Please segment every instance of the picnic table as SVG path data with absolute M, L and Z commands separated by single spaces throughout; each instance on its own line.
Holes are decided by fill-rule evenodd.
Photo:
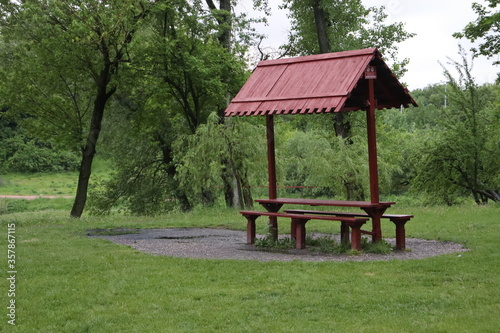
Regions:
M 380 222 L 381 218 L 387 218 L 396 224 L 396 248 L 401 250 L 405 249 L 405 235 L 404 224 L 414 216 L 407 215 L 384 214 L 387 208 L 396 203 L 392 202 L 381 202 L 375 203 L 367 201 L 345 201 L 313 199 L 285 198 L 276 198 L 274 199 L 260 199 L 254 200 L 265 208 L 267 212 L 244 211 L 240 212 L 248 219 L 247 237 L 248 243 L 253 243 L 253 238 L 255 238 L 255 219 L 259 216 L 269 216 L 270 224 L 270 229 L 273 230 L 272 237 L 277 238 L 278 232 L 277 217 L 288 217 L 292 218 L 291 237 L 297 239 L 297 248 L 305 248 L 305 223 L 311 219 L 341 221 L 341 235 L 342 239 L 348 239 L 349 235 L 349 228 L 352 228 L 352 247 L 359 250 L 361 245 L 360 238 L 361 233 L 372 235 L 372 241 L 375 242 L 382 240 L 382 232 Z M 281 213 L 280 210 L 285 205 L 296 205 L 316 207 L 316 206 L 335 207 L 347 207 L 358 208 L 365 212 L 337 212 L 316 210 L 288 209 Z M 360 229 L 367 219 L 365 218 L 371 218 L 371 231 L 363 230 Z
M 270 221 L 270 232 L 273 238 L 277 237 L 277 217 L 292 219 L 292 233 L 299 234 L 296 239 L 298 247 L 303 248 L 304 243 L 301 239 L 305 234 L 305 223 L 312 219 L 341 222 L 341 237 L 349 227 L 353 238 L 350 246 L 359 250 L 361 225 L 371 219 L 372 223 L 371 231 L 364 231 L 372 236 L 373 241 L 379 241 L 383 238 L 379 220 L 386 217 L 396 224 L 396 240 L 398 248 L 404 249 L 404 225 L 413 215 L 389 215 L 384 212 L 394 202 L 379 202 L 379 189 L 376 134 L 376 110 L 414 106 L 418 106 L 404 86 L 400 83 L 384 61 L 380 52 L 375 48 L 265 61 L 261 61 L 225 111 L 225 116 L 266 116 L 267 155 L 268 163 L 269 199 L 256 200 L 268 210 L 266 212 L 250 211 L 240 211 L 247 220 L 247 238 L 252 243 L 255 232 L 255 220 L 260 216 L 268 216 Z M 330 114 L 364 109 L 366 113 L 366 122 L 368 150 L 368 167 L 370 183 L 370 202 L 278 198 L 277 191 L 276 162 L 274 119 L 275 115 Z M 315 206 L 332 206 L 357 208 L 364 213 L 324 212 L 309 210 L 279 211 L 284 204 Z

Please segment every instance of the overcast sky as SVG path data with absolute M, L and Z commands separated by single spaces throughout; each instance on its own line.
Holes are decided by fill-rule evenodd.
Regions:
M 410 58 L 407 74 L 401 80 L 409 85 L 410 90 L 424 87 L 428 85 L 444 81 L 443 71 L 439 63 L 440 62 L 450 68 L 448 57 L 459 61 L 458 48 L 459 42 L 468 51 L 472 45 L 466 40 L 458 40 L 452 37 L 452 33 L 461 31 L 467 23 L 475 20 L 476 16 L 471 7 L 472 1 L 485 4 L 483 0 L 470 1 L 466 0 L 362 0 L 365 6 L 385 6 L 389 15 L 388 22 L 403 22 L 406 26 L 406 30 L 417 34 L 415 37 L 399 45 L 399 52 L 400 58 Z M 279 0 L 269 0 L 272 8 L 272 16 L 269 20 L 269 26 L 262 28 L 262 32 L 268 35 L 268 39 L 264 41 L 264 45 L 276 47 L 285 42 L 289 26 L 285 11 L 278 9 Z M 481 57 L 474 61 L 473 74 L 478 84 L 495 82 L 496 73 L 500 71 L 500 67 L 494 67 L 491 60 Z M 251 10 L 251 5 L 243 5 L 242 10 L 247 11 Z

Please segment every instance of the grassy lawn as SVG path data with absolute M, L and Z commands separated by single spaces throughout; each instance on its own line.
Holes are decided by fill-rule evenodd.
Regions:
M 0 175 L 0 195 L 53 195 L 58 196 L 71 195 L 75 194 L 78 178 L 78 172 L 69 172 L 67 173 L 47 173 L 19 174 L 13 173 L 4 175 Z
M 398 207 L 393 212 L 413 213 L 416 218 L 407 224 L 407 237 L 448 240 L 465 244 L 471 250 L 465 253 L 445 255 L 421 260 L 378 262 L 271 262 L 185 259 L 151 255 L 101 239 L 86 238 L 86 230 L 94 228 L 221 227 L 243 230 L 246 224 L 237 211 L 222 209 L 200 209 L 188 214 L 175 213 L 154 218 L 124 216 L 68 218 L 68 210 L 51 210 L 0 215 L 0 227 L 4 236 L 0 237 L 2 313 L 0 331 L 19 332 L 378 332 L 497 332 L 500 325 L 500 236 L 500 205 L 483 206 L 465 205 L 460 207 L 436 207 L 430 208 Z M 8 224 L 15 224 L 16 246 L 16 327 L 7 323 L 7 243 Z M 332 229 L 328 224 L 310 222 L 310 231 L 328 231 Z M 266 232 L 261 222 L 258 232 Z

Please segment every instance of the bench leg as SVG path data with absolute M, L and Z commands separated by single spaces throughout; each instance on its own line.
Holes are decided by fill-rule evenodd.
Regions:
M 300 219 L 292 219 L 292 226 L 295 226 L 295 234 L 296 248 L 299 249 L 303 249 L 305 248 L 306 240 L 306 228 L 305 226 L 308 220 Z
M 296 239 L 296 232 L 297 224 L 296 219 L 291 218 L 293 219 L 291 219 L 290 236 L 292 240 Z
M 360 226 L 351 226 L 351 249 L 359 251 L 361 250 L 361 233 Z
M 410 219 L 408 218 L 391 218 L 390 220 L 395 224 L 396 228 L 396 249 L 399 250 L 404 250 L 406 249 L 406 245 L 405 243 L 406 239 L 405 232 L 405 223 Z
M 359 251 L 361 250 L 361 228 L 365 221 L 358 221 L 360 222 L 349 223 L 348 225 L 350 226 L 351 230 L 351 249 Z
M 341 227 L 340 231 L 341 241 L 342 244 L 347 244 L 350 242 L 349 227 L 345 222 L 341 221 Z
M 256 234 L 256 227 L 255 220 L 256 220 L 258 216 L 252 216 L 245 216 L 247 219 L 247 244 L 252 244 L 255 242 Z

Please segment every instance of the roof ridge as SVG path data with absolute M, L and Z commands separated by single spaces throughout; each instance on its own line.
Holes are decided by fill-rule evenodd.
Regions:
M 339 51 L 341 52 L 324 53 L 311 55 L 296 57 L 260 61 L 257 65 L 257 67 L 271 66 L 280 65 L 291 64 L 304 62 L 317 61 L 335 59 L 348 57 L 359 56 L 365 56 L 369 54 L 375 54 L 379 51 L 374 47 L 372 48 L 368 48 L 359 50 Z

